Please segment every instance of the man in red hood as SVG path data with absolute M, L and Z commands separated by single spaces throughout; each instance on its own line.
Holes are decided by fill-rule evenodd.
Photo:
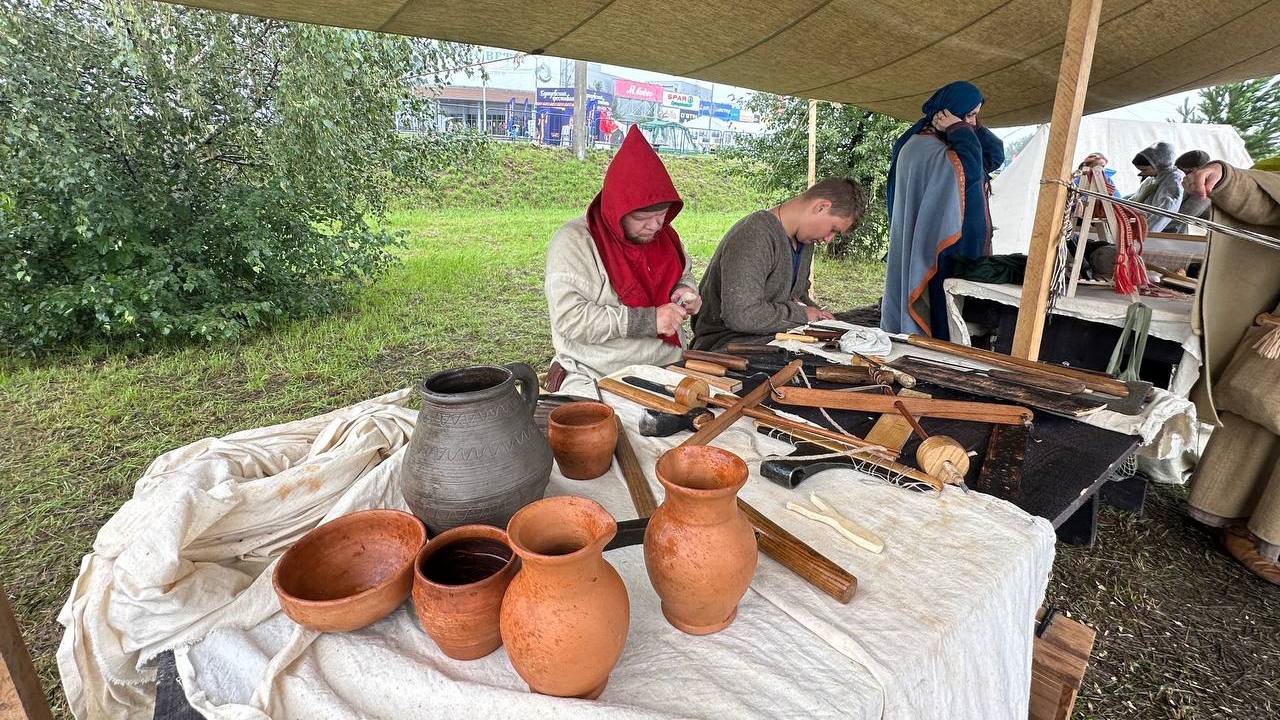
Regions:
M 632 127 L 606 172 L 603 186 L 584 216 L 567 222 L 553 235 L 548 246 L 545 281 L 555 358 L 546 383 L 551 391 L 596 397 L 595 380 L 632 364 L 664 365 L 681 359 L 681 326 L 690 313 L 696 313 L 702 304 L 688 258 L 671 223 L 682 208 L 682 202 L 662 162 L 636 126 Z

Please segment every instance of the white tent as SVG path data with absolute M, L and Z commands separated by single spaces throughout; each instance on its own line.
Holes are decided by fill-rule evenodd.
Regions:
M 1116 170 L 1114 181 L 1119 192 L 1126 196 L 1138 188 L 1139 179 L 1131 161 L 1138 152 L 1161 140 L 1174 145 L 1175 156 L 1193 149 L 1205 150 L 1212 159 L 1223 160 L 1233 165 L 1249 167 L 1253 162 L 1236 130 L 1229 125 L 1158 122 L 1092 117 L 1083 117 L 1080 125 L 1075 156 L 1079 161 L 1095 150 L 1102 153 L 1109 159 L 1109 167 Z M 993 250 L 996 254 L 1025 253 L 1029 247 L 1039 182 L 1041 177 L 1049 127 L 1043 124 L 1006 169 L 993 179 L 990 207 L 994 229 Z

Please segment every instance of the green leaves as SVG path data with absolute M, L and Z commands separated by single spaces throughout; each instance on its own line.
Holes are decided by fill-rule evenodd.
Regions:
M 1257 161 L 1280 152 L 1280 78 L 1271 77 L 1226 84 L 1203 89 L 1199 92 L 1196 106 L 1186 100 L 1178 111 L 1182 121 L 1187 122 L 1231 124 L 1239 131 L 1251 156 Z
M 384 213 L 391 176 L 406 177 L 451 162 L 451 145 L 401 135 L 395 131 L 396 112 L 430 114 L 430 106 L 412 95 L 401 76 L 465 63 L 461 47 L 377 34 L 291 24 L 141 0 L 0 0 L 0 230 L 0 346 L 27 353 L 67 343 L 106 343 L 129 350 L 164 340 L 231 338 L 280 319 L 333 310 L 390 265 L 396 237 L 367 220 Z
M 828 252 L 836 256 L 850 255 L 861 259 L 878 258 L 886 248 L 888 225 L 884 201 L 886 181 L 893 142 L 908 126 L 891 117 L 863 110 L 855 106 L 821 102 L 817 106 L 816 177 L 841 176 L 852 177 L 862 184 L 868 195 L 867 211 L 858 230 L 830 244 Z M 808 99 L 757 93 L 748 104 L 758 117 L 768 118 L 771 133 L 746 142 L 742 153 L 758 161 L 750 166 L 757 184 L 779 201 L 803 191 L 807 185 L 808 135 Z

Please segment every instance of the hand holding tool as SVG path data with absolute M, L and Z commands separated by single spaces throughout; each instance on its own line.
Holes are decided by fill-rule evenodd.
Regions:
M 787 509 L 810 519 L 823 523 L 836 530 L 842 536 L 856 545 L 878 555 L 883 549 L 883 540 L 873 532 L 841 515 L 815 493 L 811 493 L 809 499 L 817 509 L 816 511 L 797 503 L 790 501 L 786 504 Z

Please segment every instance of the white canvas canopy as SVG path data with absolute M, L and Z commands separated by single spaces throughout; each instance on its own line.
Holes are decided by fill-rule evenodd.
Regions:
M 1114 181 L 1119 192 L 1126 196 L 1138 189 L 1139 179 L 1131 161 L 1138 152 L 1159 141 L 1171 142 L 1177 155 L 1194 149 L 1205 150 L 1212 159 L 1225 161 L 1233 165 L 1249 167 L 1253 162 L 1239 134 L 1230 125 L 1159 122 L 1093 117 L 1081 119 L 1074 158 L 1078 162 L 1092 152 L 1101 152 L 1108 158 L 1110 167 L 1116 170 Z M 1037 194 L 1043 167 L 1049 132 L 1048 125 L 1042 125 L 1006 169 L 993 179 L 990 209 L 994 228 L 993 251 L 998 254 L 1026 253 L 1030 244 Z

